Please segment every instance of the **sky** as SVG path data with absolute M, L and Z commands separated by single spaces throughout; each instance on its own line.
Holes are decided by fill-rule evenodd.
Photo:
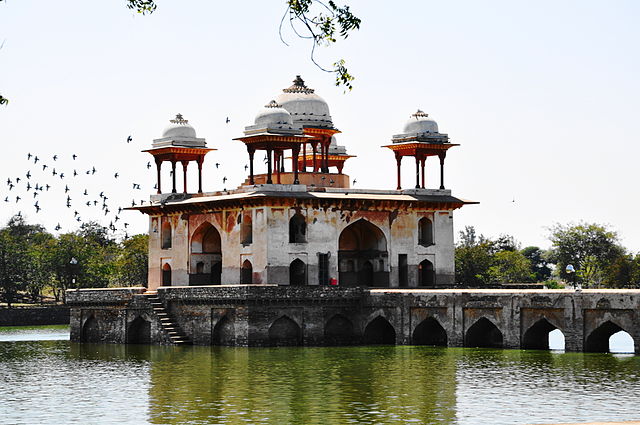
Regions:
M 549 228 L 556 223 L 594 222 L 609 225 L 631 252 L 640 252 L 640 227 L 636 218 L 640 203 L 636 193 L 640 147 L 640 25 L 640 4 L 636 1 L 435 1 L 349 1 L 352 11 L 363 20 L 361 29 L 334 46 L 317 50 L 317 61 L 328 67 L 342 57 L 356 79 L 349 94 L 334 85 L 334 76 L 319 70 L 309 59 L 310 45 L 285 26 L 282 43 L 277 30 L 286 5 L 284 0 L 229 2 L 159 0 L 156 13 L 144 17 L 127 9 L 124 1 L 8 1 L 0 2 L 0 91 L 11 103 L 0 108 L 0 224 L 20 210 L 29 222 L 42 224 L 52 232 L 58 223 L 62 232 L 74 230 L 81 221 L 96 220 L 107 226 L 118 214 L 120 232 L 138 233 L 147 231 L 147 217 L 137 212 L 116 210 L 147 199 L 154 192 L 155 172 L 146 166 L 152 156 L 143 152 L 177 113 L 182 114 L 215 151 L 206 156 L 204 176 L 204 191 L 236 188 L 246 177 L 247 152 L 238 138 L 262 106 L 278 95 L 298 74 L 328 102 L 335 125 L 342 131 L 337 141 L 358 157 L 347 160 L 344 172 L 357 180 L 357 188 L 395 189 L 395 162 L 392 152 L 384 147 L 418 108 L 428 113 L 459 147 L 450 148 L 445 165 L 445 185 L 458 197 L 481 202 L 454 212 L 456 233 L 469 225 L 488 237 L 511 234 L 525 246 L 549 247 Z M 427 187 L 438 187 L 438 160 L 427 160 Z M 30 184 L 51 185 L 34 197 L 24 182 L 30 170 Z M 407 159 L 403 169 L 404 186 L 411 187 L 413 166 Z M 196 180 L 193 165 L 190 174 L 193 192 Z

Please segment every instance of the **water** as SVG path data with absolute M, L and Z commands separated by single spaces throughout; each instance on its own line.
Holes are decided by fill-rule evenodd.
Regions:
M 570 353 L 535 351 L 414 347 L 274 348 L 165 347 L 69 343 L 67 329 L 56 327 L 45 329 L 0 330 L 0 424 L 324 424 L 488 424 L 492 425 L 639 419 L 640 357 L 629 355 Z

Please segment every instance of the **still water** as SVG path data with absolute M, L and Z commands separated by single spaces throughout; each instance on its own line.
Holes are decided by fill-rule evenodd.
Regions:
M 167 347 L 69 343 L 67 328 L 0 330 L 0 424 L 341 424 L 515 424 L 640 419 L 640 356 L 614 354 L 587 354 L 537 351 L 417 347 L 271 348 Z

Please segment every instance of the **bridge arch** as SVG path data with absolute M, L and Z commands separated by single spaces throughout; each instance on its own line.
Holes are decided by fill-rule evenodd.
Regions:
M 438 321 L 438 320 L 430 316 L 418 324 L 412 334 L 412 344 L 417 345 L 442 346 L 446 347 L 448 339 L 446 331 Z
M 268 330 L 269 344 L 273 346 L 294 346 L 301 345 L 302 339 L 301 330 L 297 323 L 287 316 L 282 316 L 274 321 Z
M 340 314 L 337 314 L 333 316 L 326 322 L 324 332 L 324 339 L 325 345 L 353 345 L 356 341 L 353 323 L 346 317 Z
M 521 349 L 544 350 L 549 350 L 550 348 L 549 337 L 551 332 L 557 330 L 562 331 L 545 317 L 542 317 L 527 329 L 522 336 L 521 345 Z
M 478 320 L 467 330 L 464 343 L 465 347 L 497 348 L 503 348 L 503 334 L 495 324 L 485 317 L 483 317 Z
M 364 345 L 394 345 L 396 341 L 396 331 L 388 320 L 381 316 L 378 316 L 366 325 L 364 332 L 363 339 Z
M 101 342 L 101 337 L 100 339 L 101 333 L 100 326 L 98 321 L 93 314 L 85 321 L 85 322 L 82 328 L 81 337 L 81 341 L 90 343 Z
M 629 334 L 626 330 L 617 324 L 609 320 L 600 325 L 587 336 L 585 341 L 584 350 L 586 352 L 594 352 L 605 353 L 611 351 L 610 342 L 611 337 L 615 334 L 622 332 Z M 633 350 L 635 352 L 635 340 Z
M 214 327 L 212 337 L 212 341 L 213 345 L 223 346 L 226 345 L 233 345 L 235 341 L 235 332 L 234 325 L 227 315 L 226 315 L 219 320 Z
M 151 344 L 151 323 L 140 316 L 132 321 L 128 328 L 127 333 L 127 344 Z

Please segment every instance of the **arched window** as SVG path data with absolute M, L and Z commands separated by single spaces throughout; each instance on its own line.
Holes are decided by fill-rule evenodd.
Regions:
M 241 232 L 241 243 L 244 245 L 248 245 L 252 243 L 252 220 L 251 213 L 250 211 L 242 215 Z
M 171 279 L 172 281 L 171 272 L 171 266 L 167 263 L 165 263 L 162 268 L 162 286 L 171 286 Z
M 289 243 L 306 243 L 306 222 L 305 218 L 302 214 L 297 213 L 289 220 Z
M 172 246 L 172 228 L 170 222 L 167 220 L 163 220 L 161 231 L 161 249 L 170 249 Z
M 428 217 L 424 217 L 419 220 L 418 225 L 418 241 L 419 245 L 426 246 L 430 246 L 434 244 L 433 233 L 433 223 Z
M 203 274 L 204 272 L 204 262 L 198 262 L 196 265 L 196 273 L 199 274 Z
M 419 279 L 420 286 L 435 286 L 435 274 L 433 264 L 428 260 L 423 260 L 419 265 Z
M 241 272 L 241 284 L 249 284 L 253 283 L 253 278 L 252 265 L 250 261 L 249 260 L 245 260 L 242 265 Z
M 389 280 L 389 272 L 384 270 L 385 261 L 388 257 L 386 237 L 380 228 L 364 219 L 360 219 L 346 227 L 341 233 L 339 239 L 338 263 L 343 264 L 350 260 L 355 267 L 339 271 L 338 280 L 342 286 L 388 286 Z

